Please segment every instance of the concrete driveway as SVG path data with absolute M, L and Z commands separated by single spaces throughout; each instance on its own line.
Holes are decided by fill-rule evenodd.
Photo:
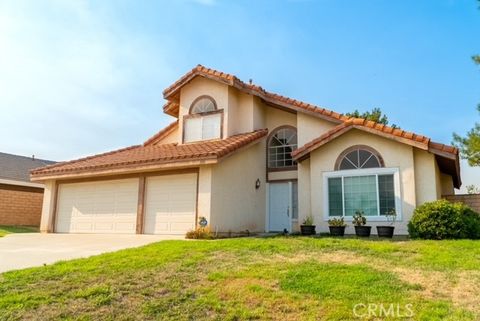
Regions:
M 0 237 L 0 273 L 7 271 L 50 264 L 58 261 L 91 256 L 107 252 L 111 252 L 123 249 L 142 246 L 143 245 L 168 239 L 181 239 L 184 237 L 152 235 L 117 235 L 95 234 L 51 234 L 29 233 L 20 233 L 16 234 L 10 234 L 4 237 Z

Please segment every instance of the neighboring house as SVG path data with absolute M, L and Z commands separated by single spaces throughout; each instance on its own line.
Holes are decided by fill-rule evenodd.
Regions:
M 424 202 L 439 199 L 461 185 L 458 152 L 454 147 L 433 142 L 427 137 L 361 119 L 355 119 L 309 104 L 268 92 L 259 86 L 242 82 L 235 76 L 207 68 L 199 65 L 164 90 L 164 112 L 177 120 L 140 145 L 55 165 L 32 171 L 32 180 L 46 184 L 41 227 L 43 232 L 183 234 L 196 226 L 199 217 L 205 217 L 213 231 L 223 232 L 248 230 L 252 232 L 298 230 L 302 220 L 309 215 L 313 216 L 318 231 L 327 232 L 328 218 L 344 216 L 348 222 L 356 210 L 364 210 L 370 225 L 385 224 L 386 213 L 394 209 L 398 215 L 396 225 L 398 233 L 403 234 L 415 208 Z M 353 233 L 351 223 L 348 232 Z
M 34 182 L 30 182 L 30 170 L 52 164 L 55 162 L 4 153 L 0 153 L 0 225 L 20 225 L 39 226 L 42 210 L 42 205 L 44 186 L 42 183 Z

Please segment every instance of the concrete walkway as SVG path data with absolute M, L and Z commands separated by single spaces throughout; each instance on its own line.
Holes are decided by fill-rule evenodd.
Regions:
M 10 234 L 4 237 L 0 237 L 0 273 L 7 271 L 50 264 L 59 261 L 92 256 L 107 252 L 111 252 L 127 248 L 137 247 L 162 240 L 171 239 L 183 239 L 183 236 L 138 235 L 117 235 L 95 234 L 51 234 L 29 233 L 20 233 L 16 234 Z

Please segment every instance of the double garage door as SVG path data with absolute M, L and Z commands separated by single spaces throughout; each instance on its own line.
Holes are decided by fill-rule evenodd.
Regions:
M 59 184 L 57 211 L 55 227 L 56 232 L 65 233 L 115 233 L 132 234 L 136 232 L 139 185 L 139 178 L 78 183 Z M 195 226 L 196 212 L 197 173 L 187 174 L 156 176 L 148 177 L 146 181 L 144 203 L 144 234 L 184 234 Z

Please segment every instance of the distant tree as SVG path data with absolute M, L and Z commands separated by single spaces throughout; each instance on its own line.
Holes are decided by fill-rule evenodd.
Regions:
M 357 110 L 357 109 L 352 112 L 344 114 L 349 117 L 361 118 L 377 122 L 382 124 L 387 125 L 389 124 L 388 117 L 384 114 L 383 113 L 380 108 L 374 108 L 370 111 L 366 111 L 362 113 Z M 397 128 L 399 127 L 392 123 L 391 127 Z
M 463 137 L 453 132 L 453 144 L 459 148 L 462 158 L 467 159 L 470 166 L 480 166 L 480 123 L 477 122 L 472 129 L 468 131 L 465 137 Z M 480 65 L 480 54 L 472 57 L 473 61 L 478 65 Z M 477 107 L 477 109 L 480 113 L 480 103 Z
M 467 185 L 466 188 L 468 194 L 480 194 L 480 189 L 474 185 L 473 184 L 471 185 Z
M 477 64 L 480 65 L 480 55 L 476 55 L 472 57 L 473 61 Z

